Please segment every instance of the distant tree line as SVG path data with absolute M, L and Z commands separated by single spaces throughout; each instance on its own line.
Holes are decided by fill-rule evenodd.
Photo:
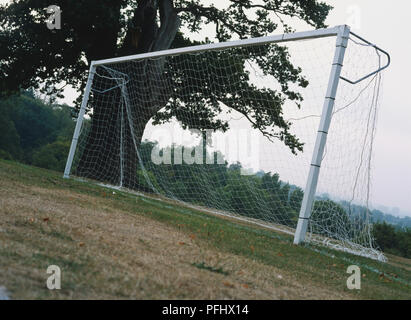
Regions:
M 0 101 L 0 157 L 4 159 L 13 160 L 36 166 L 63 172 L 75 124 L 71 116 L 71 108 L 64 105 L 48 105 L 35 97 L 34 93 L 30 91 L 26 91 L 21 94 Z
M 382 251 L 407 258 L 411 258 L 411 228 L 399 228 L 385 222 L 374 223 L 373 228 L 373 235 L 377 244 Z
M 227 163 L 207 165 L 207 171 L 201 164 L 154 165 L 151 160 L 151 153 L 156 143 L 146 141 L 141 144 L 140 151 L 145 168 L 138 168 L 137 175 L 138 189 L 147 192 L 153 192 L 153 188 L 166 195 L 203 206 L 224 210 L 229 210 L 235 213 L 272 222 L 278 222 L 295 227 L 304 193 L 300 187 L 283 182 L 277 173 L 268 173 L 261 171 L 253 175 L 241 175 L 241 163 Z M 75 124 L 71 114 L 71 107 L 64 105 L 52 105 L 44 103 L 29 90 L 20 94 L 0 101 L 0 158 L 11 160 L 62 172 L 65 166 Z M 342 201 L 333 201 L 328 195 L 316 199 L 313 210 L 313 231 L 331 237 L 337 233 L 350 238 L 356 235 L 351 233 L 353 224 L 361 228 L 365 222 L 364 217 L 365 207 Z M 375 242 L 383 251 L 406 257 L 411 258 L 411 218 L 397 218 L 374 209 L 371 213 Z M 174 159 L 174 150 L 185 146 L 173 146 L 170 151 Z M 217 154 L 203 153 L 208 157 L 217 157 Z

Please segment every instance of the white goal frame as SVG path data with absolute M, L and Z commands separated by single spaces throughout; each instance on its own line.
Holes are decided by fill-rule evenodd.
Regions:
M 350 27 L 346 25 L 342 25 L 331 28 L 303 32 L 289 33 L 285 34 L 220 43 L 201 45 L 160 51 L 114 58 L 95 61 L 91 62 L 88 78 L 71 145 L 64 173 L 64 178 L 69 178 L 74 157 L 84 117 L 90 94 L 93 81 L 97 66 L 120 63 L 127 61 L 133 61 L 151 58 L 158 58 L 168 56 L 199 52 L 257 45 L 278 43 L 329 37 L 336 37 L 336 48 L 329 78 L 328 86 L 324 101 L 322 113 L 311 162 L 298 221 L 294 237 L 294 243 L 299 244 L 304 242 L 316 192 L 320 170 L 326 144 L 328 132 L 330 125 L 339 83 L 340 79 L 352 84 L 358 83 L 381 71 L 389 66 L 390 62 L 390 57 L 388 53 L 374 45 L 350 31 Z M 358 80 L 354 81 L 349 80 L 341 76 L 345 53 L 347 47 L 350 34 L 378 50 L 386 55 L 388 59 L 387 65 L 369 74 Z

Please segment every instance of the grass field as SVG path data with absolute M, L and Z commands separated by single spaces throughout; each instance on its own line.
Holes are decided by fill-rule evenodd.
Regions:
M 318 247 L 301 247 L 292 244 L 292 237 L 254 226 L 232 221 L 174 204 L 112 190 L 88 183 L 62 179 L 61 174 L 0 159 L 0 287 L 6 287 L 11 299 L 411 299 L 411 260 L 390 256 L 388 264 Z M 47 267 L 52 264 L 60 266 L 62 273 L 61 291 L 46 289 Z M 359 265 L 362 275 L 361 290 L 348 290 L 346 285 L 348 265 Z

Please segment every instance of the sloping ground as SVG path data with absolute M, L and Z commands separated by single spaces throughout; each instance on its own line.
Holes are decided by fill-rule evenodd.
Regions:
M 96 186 L 71 180 L 63 180 L 58 173 L 0 160 L 0 287 L 6 288 L 11 299 L 61 298 L 66 299 L 290 299 L 411 299 L 409 260 L 393 258 L 395 264 L 387 264 L 321 248 L 306 248 L 293 245 L 291 237 L 246 224 L 241 224 L 187 208 Z M 362 289 L 353 291 L 346 288 L 347 267 L 352 264 L 360 265 L 362 273 Z M 51 291 L 46 288 L 47 275 L 46 270 L 49 265 L 58 265 L 62 271 L 62 289 Z

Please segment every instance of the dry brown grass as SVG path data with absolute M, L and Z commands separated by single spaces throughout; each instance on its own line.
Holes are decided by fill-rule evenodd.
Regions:
M 12 298 L 21 299 L 44 298 L 105 299 L 129 298 L 142 299 L 349 299 L 355 297 L 345 292 L 336 292 L 325 285 L 308 281 L 302 283 L 296 279 L 290 270 L 282 270 L 245 257 L 217 250 L 195 236 L 163 223 L 141 215 L 131 214 L 116 207 L 115 201 L 60 189 L 53 190 L 35 186 L 27 186 L 18 181 L 0 181 L 0 241 L 2 249 L 0 283 L 10 291 Z M 62 291 L 49 291 L 45 285 L 47 276 L 46 269 L 49 264 L 60 264 L 62 269 Z M 222 268 L 228 275 L 197 268 L 192 263 L 203 263 L 214 268 Z
M 81 183 L 71 180 L 62 180 L 59 173 L 0 160 L 0 287 L 6 287 L 13 299 L 71 299 L 301 299 L 409 299 L 411 295 L 410 286 L 410 260 L 390 256 L 390 263 L 383 263 L 320 247 L 311 246 L 314 250 L 292 244 L 292 237 L 244 222 L 237 222 L 168 202 L 117 192 L 88 183 Z M 351 291 L 346 288 L 347 267 L 352 264 L 360 265 L 363 274 L 361 290 Z M 46 290 L 47 267 L 53 264 L 62 268 L 62 289 L 57 291 Z

